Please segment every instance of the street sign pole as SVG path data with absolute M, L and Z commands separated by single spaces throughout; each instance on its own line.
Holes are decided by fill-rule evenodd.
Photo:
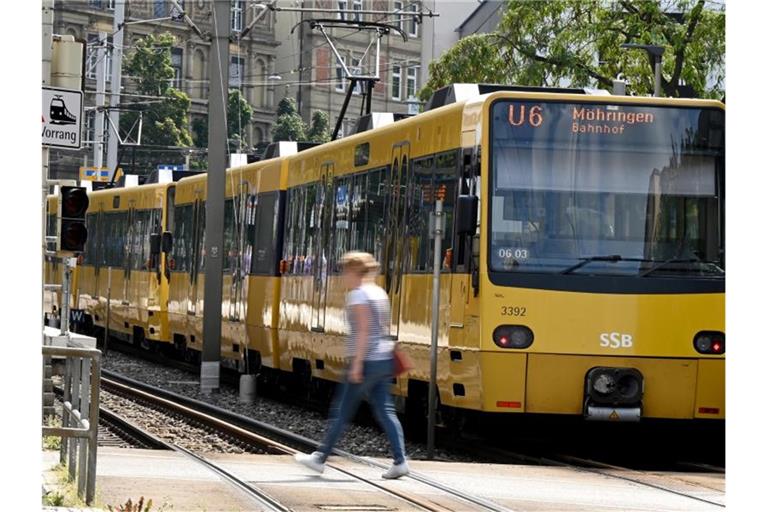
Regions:
M 207 195 L 205 214 L 205 274 L 203 328 L 203 344 L 200 385 L 203 392 L 210 392 L 219 388 L 220 370 L 222 276 L 224 216 L 225 172 L 227 167 L 226 136 L 227 132 L 226 113 L 226 103 L 229 65 L 230 1 L 216 0 L 213 4 L 213 33 L 209 75 L 210 79 L 209 110 Z
M 434 242 L 432 320 L 430 356 L 430 381 L 428 399 L 428 422 L 427 445 L 427 458 L 431 460 L 434 456 L 435 435 L 436 397 L 437 354 L 439 319 L 440 288 L 441 254 L 441 242 L 443 234 L 443 199 L 437 199 L 434 217 Z

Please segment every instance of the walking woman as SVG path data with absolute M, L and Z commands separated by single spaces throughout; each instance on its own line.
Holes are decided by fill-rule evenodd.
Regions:
M 394 341 L 389 338 L 390 307 L 387 293 L 373 281 L 379 266 L 371 254 L 362 252 L 348 252 L 341 259 L 344 283 L 350 290 L 347 296 L 346 313 L 349 326 L 349 335 L 347 341 L 347 356 L 350 361 L 344 380 L 337 388 L 331 409 L 329 423 L 324 440 L 317 450 L 311 454 L 295 454 L 296 461 L 318 472 L 323 472 L 325 461 L 348 424 L 354 416 L 362 399 L 366 396 L 377 421 L 387 435 L 394 458 L 393 465 L 381 476 L 389 480 L 408 474 L 409 470 L 405 460 L 403 430 L 396 416 L 390 392 L 391 380 L 393 376 L 393 357 Z

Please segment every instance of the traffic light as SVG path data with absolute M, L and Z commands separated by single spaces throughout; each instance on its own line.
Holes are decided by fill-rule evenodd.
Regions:
M 86 213 L 89 202 L 85 187 L 62 186 L 59 198 L 57 251 L 83 252 L 88 235 L 85 220 Z

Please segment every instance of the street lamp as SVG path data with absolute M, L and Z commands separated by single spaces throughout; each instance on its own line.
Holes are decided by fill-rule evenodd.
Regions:
M 624 43 L 619 47 L 626 49 L 640 49 L 645 50 L 654 62 L 655 75 L 654 96 L 659 97 L 661 92 L 661 70 L 662 56 L 665 50 L 665 48 L 661 46 L 651 45 L 646 45 L 631 43 Z

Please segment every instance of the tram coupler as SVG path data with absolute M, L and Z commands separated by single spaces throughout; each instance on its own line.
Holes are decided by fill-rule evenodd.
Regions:
M 642 400 L 644 389 L 644 379 L 640 371 L 634 368 L 618 367 L 596 367 L 589 370 L 585 376 L 584 403 L 583 413 L 586 420 L 597 421 L 610 421 L 633 422 L 639 421 L 642 415 Z

